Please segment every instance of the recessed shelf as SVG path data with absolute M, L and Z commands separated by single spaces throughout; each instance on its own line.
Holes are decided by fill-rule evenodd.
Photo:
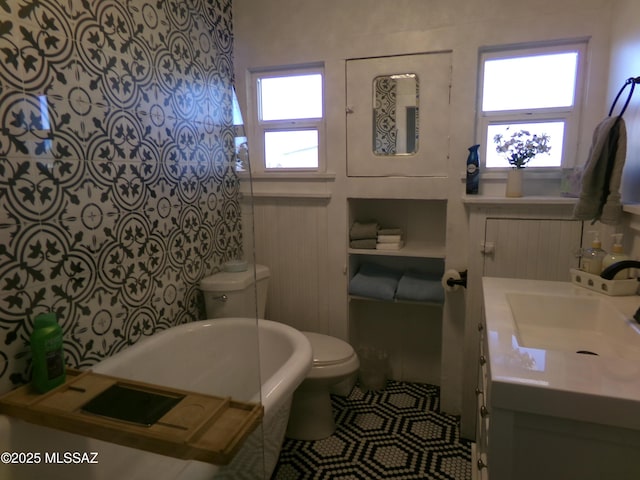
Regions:
M 404 300 L 400 300 L 396 299 L 392 300 L 386 300 L 373 298 L 354 295 L 349 295 L 349 300 L 373 302 L 381 302 L 393 304 L 399 304 L 420 305 L 427 306 L 442 307 L 444 303 L 438 302 L 427 302 Z
M 547 196 L 533 196 L 513 197 L 497 196 L 475 195 L 464 195 L 462 198 L 463 203 L 476 206 L 508 205 L 574 205 L 579 199 L 571 197 Z
M 349 249 L 349 254 L 362 255 L 409 257 L 411 257 L 445 258 L 445 245 L 436 245 L 425 242 L 416 242 L 407 242 L 402 249 L 394 250 L 362 249 Z

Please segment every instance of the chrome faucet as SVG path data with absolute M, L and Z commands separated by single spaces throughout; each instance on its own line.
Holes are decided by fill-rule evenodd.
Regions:
M 640 268 L 640 261 L 632 260 L 623 260 L 610 265 L 601 272 L 601 278 L 608 280 L 612 280 L 617 273 L 625 269 L 632 268 Z M 636 322 L 640 323 L 640 306 L 633 317 L 636 321 Z

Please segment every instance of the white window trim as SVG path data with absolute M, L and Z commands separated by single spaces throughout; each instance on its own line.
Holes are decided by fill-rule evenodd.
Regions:
M 326 131 L 325 127 L 326 107 L 326 79 L 323 65 L 316 64 L 297 67 L 293 66 L 249 71 L 250 81 L 248 87 L 249 100 L 248 113 L 252 127 L 248 129 L 250 150 L 250 163 L 252 172 L 277 176 L 280 172 L 287 175 L 298 172 L 303 173 L 326 172 Z M 323 114 L 322 118 L 307 119 L 262 121 L 260 114 L 258 80 L 264 77 L 281 77 L 319 73 L 322 77 L 322 95 L 323 101 L 322 110 Z M 266 168 L 265 157 L 264 132 L 269 131 L 290 130 L 293 129 L 318 129 L 318 168 Z
M 490 47 L 479 50 L 479 56 L 476 131 L 476 142 L 481 144 L 481 167 L 490 172 L 505 172 L 510 168 L 494 167 L 487 168 L 485 162 L 487 150 L 496 146 L 492 143 L 487 144 L 487 130 L 489 125 L 494 124 L 538 122 L 560 120 L 567 122 L 560 167 L 531 167 L 530 172 L 557 173 L 559 176 L 562 169 L 576 167 L 580 136 L 581 117 L 584 101 L 587 49 L 587 40 L 581 39 L 577 40 L 526 44 L 526 45 Z M 531 110 L 519 110 L 482 112 L 482 96 L 484 89 L 484 61 L 490 59 L 510 58 L 540 54 L 568 52 L 566 51 L 578 51 L 576 86 L 573 106 L 546 108 Z

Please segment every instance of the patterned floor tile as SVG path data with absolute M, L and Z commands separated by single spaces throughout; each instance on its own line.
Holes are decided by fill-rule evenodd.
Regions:
M 439 412 L 439 387 L 431 385 L 390 381 L 385 390 L 364 392 L 357 385 L 348 397 L 332 397 L 337 426 L 336 433 L 324 440 L 312 441 L 285 440 L 272 480 L 368 480 L 377 479 L 408 480 L 412 479 L 467 480 L 471 478 L 471 460 L 470 443 L 459 438 L 458 418 Z

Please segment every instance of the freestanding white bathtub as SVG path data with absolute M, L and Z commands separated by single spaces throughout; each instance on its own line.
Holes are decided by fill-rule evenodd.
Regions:
M 264 407 L 263 422 L 252 434 L 230 464 L 222 468 L 196 461 L 185 461 L 30 424 L 20 420 L 0 415 L 0 452 L 17 452 L 13 459 L 19 462 L 32 461 L 28 464 L 0 462 L 0 478 L 4 480 L 30 480 L 34 478 L 53 480 L 75 478 L 95 480 L 134 479 L 193 480 L 217 478 L 228 479 L 268 479 L 276 463 L 286 427 L 293 392 L 306 376 L 312 364 L 311 346 L 303 334 L 289 326 L 267 320 L 257 320 L 246 318 L 226 318 L 184 324 L 158 333 L 95 365 L 91 370 L 100 373 L 219 396 L 228 396 L 241 401 L 261 401 Z

